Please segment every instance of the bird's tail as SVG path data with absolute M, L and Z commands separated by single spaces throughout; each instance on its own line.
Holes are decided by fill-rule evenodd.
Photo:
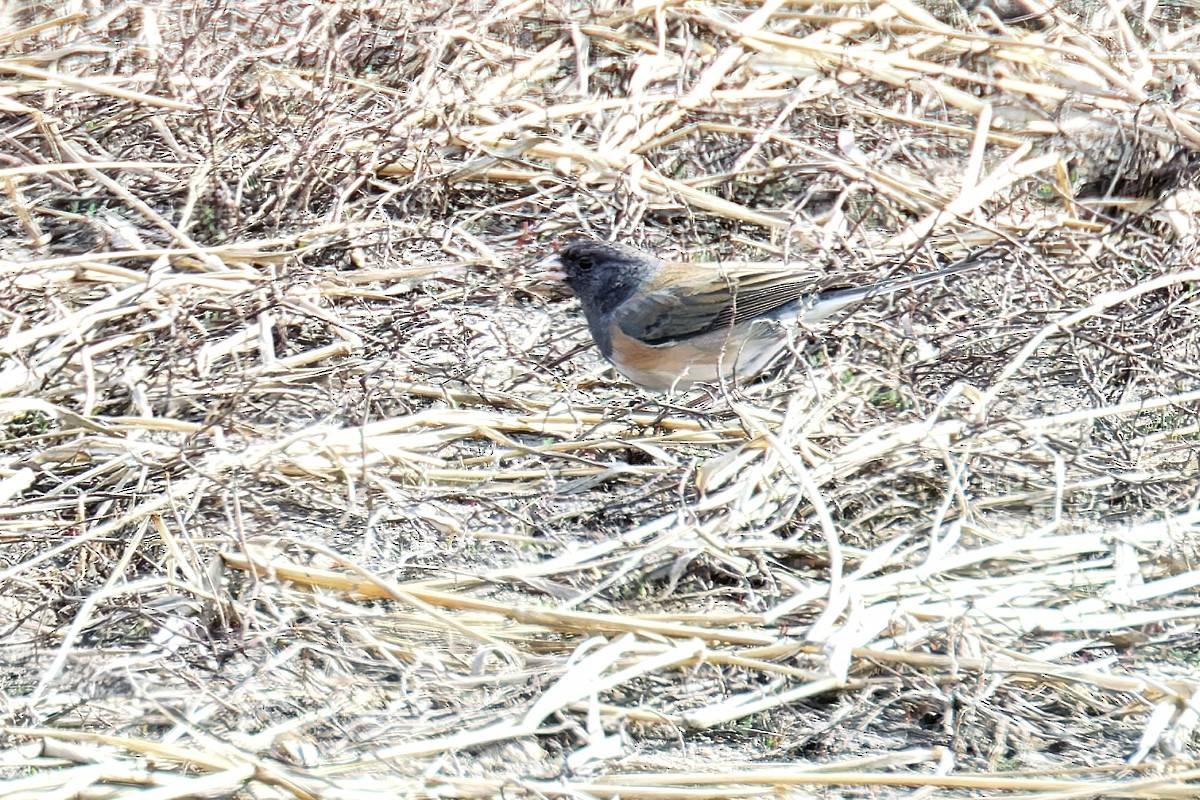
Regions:
M 915 275 L 889 279 L 865 286 L 833 289 L 824 291 L 801 313 L 801 321 L 805 324 L 818 323 L 840 310 L 873 297 L 883 296 L 940 280 L 959 273 L 975 270 L 995 262 L 1000 254 L 989 253 L 993 248 L 987 248 L 981 252 L 942 269 Z

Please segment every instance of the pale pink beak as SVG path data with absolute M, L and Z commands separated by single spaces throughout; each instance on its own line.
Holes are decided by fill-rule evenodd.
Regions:
M 539 281 L 549 281 L 562 282 L 566 280 L 567 276 L 561 260 L 558 254 L 552 254 L 535 263 L 533 266 L 536 271 L 532 272 L 530 276 L 533 279 Z

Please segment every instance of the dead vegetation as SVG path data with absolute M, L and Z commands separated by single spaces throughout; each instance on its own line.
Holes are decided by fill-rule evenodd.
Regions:
M 834 796 L 1183 797 L 1197 795 L 1197 454 L 1200 400 L 1196 236 L 1200 14 L 1185 4 L 1011 2 L 973 8 L 905 0 L 615 3 L 179 2 L 136 4 L 46 0 L 0 6 L 0 583 L 5 797 Z M 828 329 L 797 334 L 794 356 L 760 383 L 677 397 L 646 396 L 616 378 L 593 352 L 573 301 L 531 281 L 525 268 L 567 236 L 613 237 L 695 259 L 787 259 L 873 276 L 917 271 L 987 250 L 988 271 L 864 306 Z

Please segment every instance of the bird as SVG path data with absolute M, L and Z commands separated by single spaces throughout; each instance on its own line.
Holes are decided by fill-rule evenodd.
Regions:
M 712 265 L 665 261 L 649 253 L 621 243 L 576 238 L 536 264 L 543 280 L 564 281 L 578 298 L 595 346 L 620 374 L 643 389 L 658 392 L 683 392 L 698 383 L 749 381 L 765 370 L 788 345 L 788 326 L 815 324 L 847 307 L 871 297 L 886 295 L 932 282 L 988 263 L 977 257 L 935 271 L 855 286 L 831 276 L 792 264 L 716 263 Z

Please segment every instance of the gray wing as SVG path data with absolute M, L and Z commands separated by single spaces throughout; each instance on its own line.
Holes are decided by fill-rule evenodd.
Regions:
M 810 324 L 819 322 L 839 310 L 869 298 L 919 286 L 957 273 L 985 266 L 990 261 L 980 258 L 971 258 L 937 271 L 889 279 L 876 283 L 855 283 L 864 276 L 831 276 L 793 265 L 785 267 L 775 264 L 722 264 L 716 268 L 696 267 L 697 279 L 626 302 L 619 311 L 619 326 L 624 333 L 651 345 L 661 345 L 683 341 L 722 330 L 728 330 L 757 319 L 781 321 L 794 320 Z
M 774 270 L 757 276 L 728 276 L 727 282 L 713 274 L 701 284 L 697 282 L 658 291 L 623 304 L 618 325 L 625 334 L 651 345 L 660 345 L 683 341 L 721 330 L 727 330 L 756 319 L 781 319 L 797 316 L 801 300 L 812 290 L 812 283 L 801 275 Z

